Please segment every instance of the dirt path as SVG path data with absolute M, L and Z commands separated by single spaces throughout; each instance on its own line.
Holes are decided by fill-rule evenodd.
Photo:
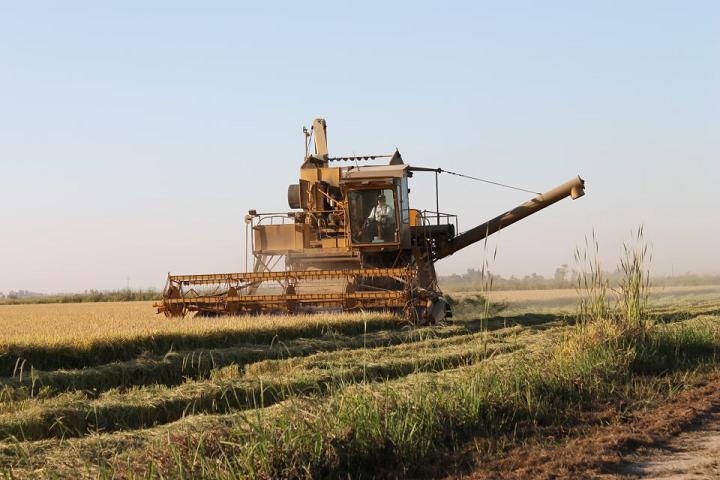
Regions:
M 720 413 L 714 412 L 702 421 L 702 426 L 700 430 L 681 433 L 670 442 L 662 449 L 653 451 L 639 452 L 627 463 L 620 466 L 618 473 L 621 478 L 665 480 L 670 479 L 687 480 L 720 478 Z
M 511 450 L 499 458 L 488 457 L 480 459 L 478 468 L 470 474 L 453 475 L 449 477 L 478 480 L 501 479 L 545 479 L 550 480 L 586 478 L 631 480 L 629 479 L 720 479 L 720 377 L 715 373 L 677 396 L 673 401 L 642 413 L 630 422 L 615 422 L 568 441 L 530 443 Z

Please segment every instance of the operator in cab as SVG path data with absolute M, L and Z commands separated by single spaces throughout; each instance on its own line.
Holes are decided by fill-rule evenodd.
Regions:
M 385 195 L 382 192 L 377 198 L 377 204 L 371 211 L 367 219 L 370 224 L 374 224 L 376 229 L 376 236 L 372 242 L 385 241 L 385 232 L 388 230 L 393 230 L 394 224 L 394 210 L 386 201 Z

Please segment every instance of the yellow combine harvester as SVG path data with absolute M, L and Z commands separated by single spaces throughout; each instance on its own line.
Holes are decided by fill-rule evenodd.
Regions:
M 300 169 L 299 183 L 288 186 L 289 213 L 260 213 L 251 209 L 244 220 L 251 234 L 248 241 L 255 262 L 251 272 L 196 275 L 169 275 L 161 302 L 155 305 L 159 312 L 171 316 L 183 316 L 189 312 L 205 315 L 284 312 L 289 313 L 319 310 L 391 309 L 401 311 L 412 323 L 441 322 L 451 313 L 437 282 L 434 263 L 568 196 L 576 199 L 584 194 L 584 181 L 577 177 L 501 215 L 462 233 L 457 232 L 457 216 L 436 211 L 422 211 L 411 208 L 409 180 L 417 172 L 434 172 L 436 176 L 445 171 L 439 168 L 414 167 L 404 163 L 401 154 L 340 157 L 331 157 L 328 153 L 325 119 L 315 119 L 310 131 L 305 130 L 306 154 Z M 388 157 L 387 165 L 368 165 L 364 162 Z M 284 260 L 283 270 L 278 271 L 280 260 Z M 314 143 L 314 153 L 310 153 L 310 145 Z

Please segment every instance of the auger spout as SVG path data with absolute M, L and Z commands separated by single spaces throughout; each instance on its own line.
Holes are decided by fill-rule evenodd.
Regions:
M 569 196 L 574 200 L 584 195 L 584 180 L 578 176 L 540 195 L 488 221 L 450 239 L 445 243 L 439 245 L 436 256 L 436 260 L 446 257 L 489 236 L 510 225 L 529 216 Z

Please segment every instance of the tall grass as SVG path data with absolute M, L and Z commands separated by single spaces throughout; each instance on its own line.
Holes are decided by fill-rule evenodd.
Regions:
M 627 368 L 629 372 L 657 374 L 696 364 L 700 362 L 715 361 L 718 348 L 718 327 L 716 322 L 710 322 L 700 319 L 661 324 L 656 320 L 671 321 L 691 317 L 690 312 L 651 315 L 648 306 L 650 283 L 650 265 L 652 258 L 649 244 L 645 238 L 644 226 L 640 226 L 631 235 L 630 241 L 623 242 L 617 271 L 621 274 L 618 288 L 611 290 L 615 297 L 612 304 L 608 298 L 608 284 L 600 269 L 598 242 L 594 232 L 592 236 L 592 256 L 576 253 L 576 260 L 581 258 L 587 267 L 581 274 L 582 282 L 579 289 L 578 326 L 569 343 L 576 348 L 591 348 L 597 345 L 606 345 L 617 350 L 622 350 L 631 361 Z
M 644 227 L 640 226 L 634 234 L 630 242 L 624 242 L 619 269 L 622 273 L 622 277 L 619 287 L 619 313 L 629 328 L 642 332 L 647 331 L 644 324 L 647 320 L 648 296 L 650 284 L 650 270 L 651 254 L 649 250 L 649 245 L 644 239 Z
M 610 314 L 609 283 L 603 272 L 599 254 L 599 243 L 594 228 L 589 239 L 586 235 L 584 249 L 576 247 L 574 253 L 574 259 L 579 271 L 576 287 L 577 297 L 577 316 L 579 323 L 608 318 Z
M 611 288 L 601 266 L 599 242 L 594 229 L 589 240 L 586 236 L 584 250 L 576 248 L 574 257 L 580 271 L 577 282 L 578 303 L 577 308 L 577 318 L 580 325 L 592 322 L 612 321 L 619 325 L 623 334 L 644 336 L 654 323 L 648 319 L 648 302 L 650 283 L 650 263 L 652 258 L 649 245 L 644 238 L 644 227 L 640 226 L 632 235 L 629 241 L 623 242 L 622 251 L 617 269 L 621 276 L 617 289 Z

